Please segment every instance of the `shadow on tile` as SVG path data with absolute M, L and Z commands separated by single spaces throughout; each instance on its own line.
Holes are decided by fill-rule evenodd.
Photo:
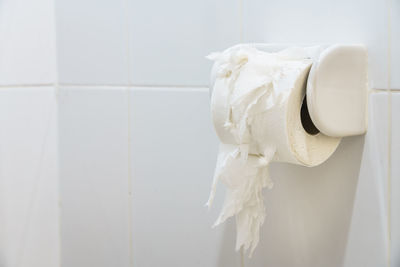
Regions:
M 317 167 L 310 168 L 282 163 L 271 164 L 270 172 L 275 184 L 273 189 L 264 192 L 267 213 L 267 217 L 261 231 L 261 240 L 252 258 L 248 259 L 245 255 L 245 266 L 305 266 L 309 267 L 316 266 L 343 266 L 347 244 L 360 168 L 363 155 L 364 137 L 344 138 L 341 144 L 329 160 Z M 233 219 L 225 230 L 220 252 L 230 249 L 234 249 L 236 237 L 231 235 L 235 232 Z M 220 259 L 219 266 L 225 266 L 225 259 Z

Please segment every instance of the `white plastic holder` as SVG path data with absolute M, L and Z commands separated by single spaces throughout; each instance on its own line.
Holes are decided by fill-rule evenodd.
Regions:
M 368 59 L 366 46 L 361 45 L 339 45 L 319 46 L 309 47 L 310 54 L 310 58 L 313 58 L 313 63 L 308 76 L 306 92 L 306 99 L 309 114 L 313 123 L 318 130 L 326 135 L 334 137 L 341 137 L 365 134 L 367 127 L 367 105 L 368 83 Z M 287 45 L 255 44 L 251 45 L 260 50 L 268 52 L 276 52 L 291 46 Z M 217 66 L 214 65 L 211 76 L 211 89 L 215 81 Z

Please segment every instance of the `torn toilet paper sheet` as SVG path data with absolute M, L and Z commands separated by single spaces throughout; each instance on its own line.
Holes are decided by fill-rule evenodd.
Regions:
M 218 181 L 222 181 L 227 188 L 227 192 L 222 210 L 214 226 L 221 224 L 230 217 L 236 216 L 237 231 L 236 250 L 243 248 L 250 251 L 250 257 L 259 242 L 260 230 L 266 215 L 263 199 L 262 191 L 264 187 L 272 188 L 272 182 L 268 174 L 268 166 L 271 161 L 288 162 L 308 166 L 316 166 L 328 158 L 336 148 L 341 139 L 328 137 L 320 133 L 313 136 L 306 133 L 301 124 L 300 117 L 300 111 L 305 92 L 305 86 L 309 70 L 312 63 L 309 50 L 298 48 L 287 49 L 277 53 L 269 53 L 258 50 L 252 46 L 240 45 L 228 49 L 223 52 L 211 54 L 208 58 L 215 61 L 214 68 L 216 75 L 212 96 L 211 108 L 214 126 L 221 143 L 211 192 L 207 206 L 211 206 L 215 194 Z

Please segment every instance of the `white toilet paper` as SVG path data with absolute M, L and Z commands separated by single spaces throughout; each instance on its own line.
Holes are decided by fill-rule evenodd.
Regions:
M 262 189 L 266 187 L 272 188 L 272 182 L 268 175 L 268 166 L 271 161 L 287 162 L 307 166 L 315 166 L 325 161 L 335 150 L 340 142 L 340 138 L 329 137 L 321 133 L 314 135 L 308 134 L 303 128 L 300 116 L 300 112 L 305 92 L 307 77 L 312 61 L 309 56 L 309 50 L 302 48 L 292 48 L 276 53 L 267 53 L 250 46 L 243 45 L 230 48 L 221 53 L 214 53 L 208 57 L 215 61 L 214 68 L 217 73 L 213 90 L 211 108 L 214 126 L 221 143 L 212 189 L 207 205 L 211 206 L 219 179 L 227 186 L 226 198 L 220 215 L 215 224 L 220 224 L 230 217 L 236 214 L 237 232 L 236 249 L 250 249 L 250 256 L 258 244 L 260 228 L 265 218 L 265 210 L 262 193 Z

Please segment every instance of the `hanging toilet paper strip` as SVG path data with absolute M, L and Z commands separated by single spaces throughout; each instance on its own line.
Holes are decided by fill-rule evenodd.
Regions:
M 269 53 L 258 50 L 252 46 L 240 45 L 228 49 L 223 52 L 211 54 L 208 58 L 215 61 L 214 68 L 217 72 L 212 94 L 211 109 L 214 126 L 221 143 L 211 192 L 207 206 L 211 206 L 214 198 L 218 181 L 222 181 L 227 188 L 226 195 L 222 210 L 214 226 L 221 224 L 230 217 L 236 216 L 237 231 L 236 250 L 243 248 L 250 251 L 250 257 L 259 242 L 260 230 L 266 215 L 262 193 L 264 187 L 272 188 L 272 182 L 269 177 L 268 170 L 269 163 L 273 161 L 287 162 L 307 166 L 315 166 L 326 160 L 335 150 L 341 139 L 326 136 L 321 133 L 314 135 L 308 134 L 302 126 L 300 112 L 303 101 L 308 72 L 312 63 L 308 50 L 303 48 L 292 48 L 276 53 Z

